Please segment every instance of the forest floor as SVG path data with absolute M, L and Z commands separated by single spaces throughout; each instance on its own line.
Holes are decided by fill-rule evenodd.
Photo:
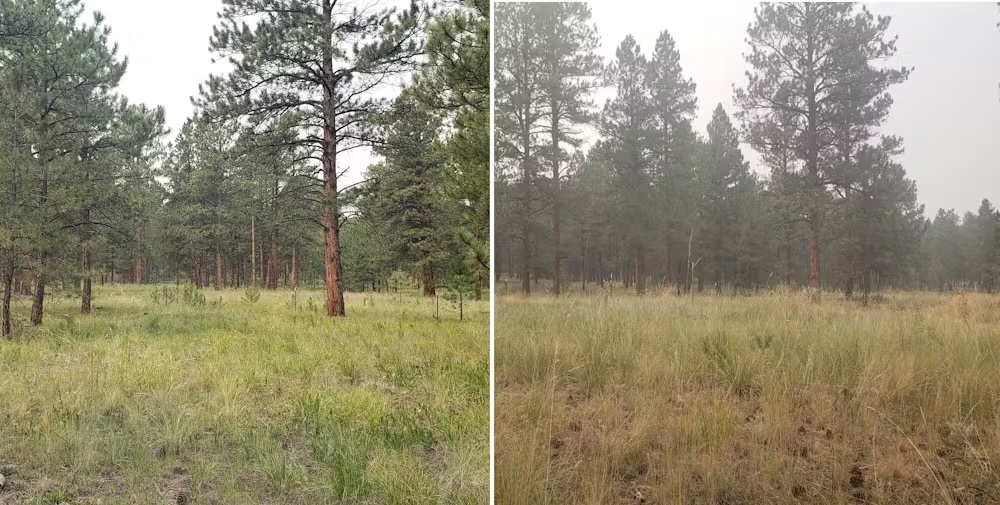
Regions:
M 243 299 L 244 290 L 202 290 L 207 302 L 200 306 L 178 298 L 167 304 L 161 287 L 105 286 L 97 288 L 92 316 L 80 316 L 78 298 L 47 299 L 44 326 L 24 329 L 16 341 L 0 340 L 0 474 L 4 475 L 0 504 L 162 504 L 485 503 L 489 492 L 489 402 L 488 301 L 466 303 L 465 321 L 459 322 L 457 308 L 441 299 L 439 322 L 433 317 L 434 302 L 415 295 L 347 294 L 347 319 L 327 319 L 321 291 L 263 291 L 255 304 Z M 31 301 L 16 303 L 24 318 Z
M 496 306 L 496 493 L 498 504 L 851 504 L 951 504 L 1000 503 L 1000 297 L 978 294 L 889 293 L 865 306 L 830 292 L 817 306 L 803 294 L 785 292 L 754 297 L 646 295 L 635 296 L 499 297 Z

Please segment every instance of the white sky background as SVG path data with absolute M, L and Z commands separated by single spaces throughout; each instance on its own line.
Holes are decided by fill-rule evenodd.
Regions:
M 895 102 L 883 132 L 903 137 L 906 151 L 900 160 L 909 174 L 917 183 L 920 201 L 926 204 L 929 217 L 940 208 L 954 208 L 960 212 L 974 210 L 983 196 L 1000 205 L 1000 31 L 1000 11 L 994 2 L 970 4 L 947 3 L 869 3 L 872 12 L 891 16 L 890 33 L 899 34 L 899 51 L 891 64 L 917 67 L 908 81 L 891 89 Z M 753 17 L 754 3 L 731 1 L 596 0 L 590 3 L 602 42 L 602 54 L 609 60 L 625 35 L 632 32 L 648 56 L 659 33 L 666 28 L 675 37 L 685 75 L 696 81 L 699 110 L 694 127 L 702 133 L 717 102 L 732 115 L 732 86 L 745 83 L 745 32 Z M 129 56 L 130 64 L 119 90 L 132 101 L 165 106 L 168 126 L 176 133 L 193 110 L 189 99 L 213 70 L 208 44 L 221 0 L 175 0 L 168 2 L 129 0 L 86 0 L 88 8 L 102 11 L 122 54 Z M 370 152 L 358 149 L 339 156 L 340 165 L 351 167 L 341 182 L 346 185 L 360 180 L 366 167 L 376 160 Z M 382 0 L 381 4 L 405 6 L 409 0 Z M 758 158 L 745 146 L 746 157 L 755 165 Z M 606 94 L 597 99 L 602 106 Z
M 206 81 L 211 73 L 221 74 L 227 68 L 224 63 L 213 65 L 208 43 L 222 7 L 222 0 L 178 0 L 164 1 L 142 0 L 84 0 L 87 9 L 99 11 L 105 15 L 105 23 L 112 28 L 111 41 L 119 43 L 119 54 L 129 58 L 129 65 L 118 91 L 132 102 L 164 106 L 167 126 L 171 129 L 170 139 L 178 133 L 184 122 L 194 111 L 189 98 L 198 94 L 198 85 Z M 361 181 L 367 166 L 379 160 L 367 149 L 353 149 L 338 155 L 338 172 L 350 168 L 340 179 L 341 187 Z M 396 6 L 400 9 L 409 5 L 409 0 L 347 0 L 347 4 L 360 6 L 376 4 L 381 7 Z
M 898 35 L 898 52 L 888 65 L 917 67 L 907 81 L 890 89 L 895 102 L 882 132 L 903 137 L 905 153 L 898 159 L 917 184 L 919 202 L 926 204 L 926 214 L 932 218 L 939 208 L 975 211 L 984 196 L 1000 207 L 1000 27 L 1000 11 L 995 2 L 981 3 L 882 3 L 866 4 L 875 15 L 891 15 L 889 33 Z M 754 3 L 732 1 L 687 1 L 594 0 L 590 4 L 602 45 L 601 53 L 608 62 L 625 36 L 632 33 L 649 59 L 658 34 L 666 28 L 675 39 L 685 76 L 693 79 L 697 86 L 698 110 L 694 126 L 703 136 L 713 108 L 720 102 L 732 118 L 733 112 L 733 85 L 744 86 L 747 66 L 744 60 L 746 30 L 753 19 Z M 746 145 L 742 150 L 756 170 L 759 157 Z M 600 107 L 611 93 L 603 93 L 596 100 Z

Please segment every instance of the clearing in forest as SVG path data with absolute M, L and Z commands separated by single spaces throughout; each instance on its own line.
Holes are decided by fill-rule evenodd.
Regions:
M 804 294 L 785 292 L 752 297 L 629 296 L 499 297 L 496 306 L 496 488 L 497 504 L 514 505 L 543 503 L 620 504 L 882 503 L 913 504 L 1000 503 L 1000 344 L 1000 297 L 982 294 L 894 293 L 875 297 L 866 307 L 830 293 L 817 305 Z
M 434 302 L 411 290 L 403 294 L 347 294 L 350 318 L 326 318 L 322 290 L 264 291 L 255 303 L 241 290 L 208 291 L 166 286 L 96 286 L 93 314 L 80 317 L 77 298 L 53 297 L 48 303 L 45 325 L 24 330 L 15 341 L 0 340 L 0 467 L 5 482 L 0 492 L 0 504 L 251 503 L 484 503 L 488 495 L 489 414 L 488 303 L 466 301 L 463 321 L 459 321 L 457 307 L 442 298 L 439 321 L 434 318 Z M 15 301 L 15 316 L 24 319 L 31 301 Z

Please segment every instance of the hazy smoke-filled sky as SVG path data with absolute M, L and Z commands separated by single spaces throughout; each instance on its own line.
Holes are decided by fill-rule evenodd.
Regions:
M 975 211 L 984 196 L 1000 207 L 1000 27 L 1000 9 L 994 2 L 984 3 L 881 3 L 865 4 L 874 14 L 891 16 L 889 34 L 898 35 L 898 53 L 887 65 L 916 67 L 907 82 L 890 89 L 895 102 L 882 132 L 904 138 L 905 153 L 898 159 L 917 184 L 919 200 L 927 206 L 926 215 L 933 216 L 939 208 Z M 744 86 L 747 66 L 744 60 L 746 30 L 754 18 L 752 2 L 654 2 L 638 0 L 595 0 L 590 3 L 602 44 L 601 53 L 607 60 L 614 58 L 616 48 L 628 33 L 634 35 L 648 58 L 660 32 L 667 29 L 676 41 L 685 75 L 697 83 L 698 111 L 694 127 L 703 135 L 714 106 L 721 102 L 728 113 L 733 114 L 733 85 Z M 747 145 L 743 152 L 754 166 L 758 158 Z M 610 93 L 602 93 L 597 101 L 601 106 Z
M 99 11 L 105 15 L 105 23 L 112 28 L 111 40 L 118 43 L 120 55 L 129 57 L 129 67 L 119 89 L 130 101 L 165 106 L 167 125 L 172 129 L 171 138 L 177 134 L 184 122 L 194 111 L 189 98 L 198 94 L 198 85 L 206 81 L 211 73 L 222 74 L 227 67 L 224 63 L 212 65 L 209 41 L 219 12 L 222 8 L 222 0 L 175 0 L 164 2 L 144 0 L 84 0 L 87 9 Z M 341 180 L 342 186 L 362 180 L 365 168 L 378 159 L 367 149 L 355 149 L 338 155 L 338 171 L 350 167 Z M 360 6 L 403 7 L 409 5 L 409 0 L 363 0 L 356 3 Z
M 896 103 L 882 132 L 903 137 L 906 151 L 900 160 L 910 175 L 917 182 L 920 200 L 927 205 L 927 215 L 933 215 L 938 208 L 954 208 L 961 212 L 975 209 L 983 196 L 1000 205 L 1000 101 L 1000 10 L 994 2 L 982 3 L 884 3 L 866 4 L 874 13 L 891 16 L 890 33 L 899 35 L 898 52 L 891 64 L 916 67 L 909 80 L 891 90 Z M 676 40 L 685 74 L 697 83 L 699 106 L 695 127 L 703 133 L 712 109 L 720 102 L 732 114 L 732 86 L 745 83 L 745 30 L 753 18 L 753 2 L 654 2 L 646 0 L 597 0 L 590 3 L 602 42 L 601 53 L 609 60 L 626 33 L 633 34 L 648 55 L 659 32 L 667 28 Z M 88 8 L 103 11 L 122 54 L 130 57 L 130 67 L 119 89 L 133 101 L 165 105 L 168 125 L 176 132 L 193 109 L 188 99 L 213 70 L 207 45 L 221 0 L 178 0 L 167 2 L 124 0 L 88 0 Z M 344 182 L 355 182 L 375 157 L 359 149 L 340 158 L 352 167 Z M 382 0 L 385 5 L 406 5 L 407 0 Z M 755 164 L 757 157 L 745 146 L 748 159 Z M 603 105 L 605 93 L 597 101 Z

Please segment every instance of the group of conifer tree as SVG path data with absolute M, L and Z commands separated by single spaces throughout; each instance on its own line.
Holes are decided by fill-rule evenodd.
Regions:
M 79 0 L 0 0 L 0 280 L 2 335 L 12 336 L 19 302 L 31 306 L 26 323 L 41 325 L 45 301 L 54 291 L 80 297 L 82 313 L 90 313 L 93 283 L 192 283 L 198 287 L 325 285 L 328 315 L 344 315 L 344 289 L 381 289 L 393 272 L 403 272 L 428 295 L 440 287 L 470 291 L 482 289 L 489 281 L 489 6 L 487 0 L 415 3 L 401 10 L 345 0 L 225 0 L 209 46 L 214 57 L 228 65 L 227 73 L 210 76 L 194 101 L 197 110 L 169 142 L 163 109 L 129 103 L 117 90 L 128 63 L 110 39 L 110 28 Z M 346 187 L 339 180 L 347 173 L 365 169 L 338 164 L 338 155 L 359 148 L 370 148 L 382 161 L 366 170 L 361 181 Z
M 913 69 L 892 66 L 897 41 L 887 35 L 890 20 L 851 3 L 770 3 L 758 5 L 746 38 L 746 81 L 734 85 L 734 112 L 715 105 L 705 133 L 691 126 L 697 110 L 696 83 L 684 76 L 680 55 L 670 34 L 663 30 L 649 53 L 630 35 L 619 44 L 613 60 L 605 62 L 597 54 L 600 41 L 589 8 L 583 3 L 497 4 L 496 61 L 497 210 L 496 271 L 500 292 L 565 291 L 570 280 L 575 289 L 587 290 L 589 284 L 621 283 L 641 294 L 650 287 L 745 292 L 784 284 L 809 287 L 817 297 L 822 289 L 869 292 L 884 287 L 941 289 L 963 286 L 990 289 L 998 273 L 997 212 L 985 200 L 979 212 L 961 218 L 943 210 L 933 221 L 926 219 L 914 185 L 898 161 L 903 139 L 881 132 L 892 103 L 890 88 L 905 81 Z M 760 154 L 763 166 L 751 168 L 740 150 L 744 143 Z M 593 102 L 600 91 L 611 95 L 601 107 Z M 598 141 L 584 144 L 596 129 Z

